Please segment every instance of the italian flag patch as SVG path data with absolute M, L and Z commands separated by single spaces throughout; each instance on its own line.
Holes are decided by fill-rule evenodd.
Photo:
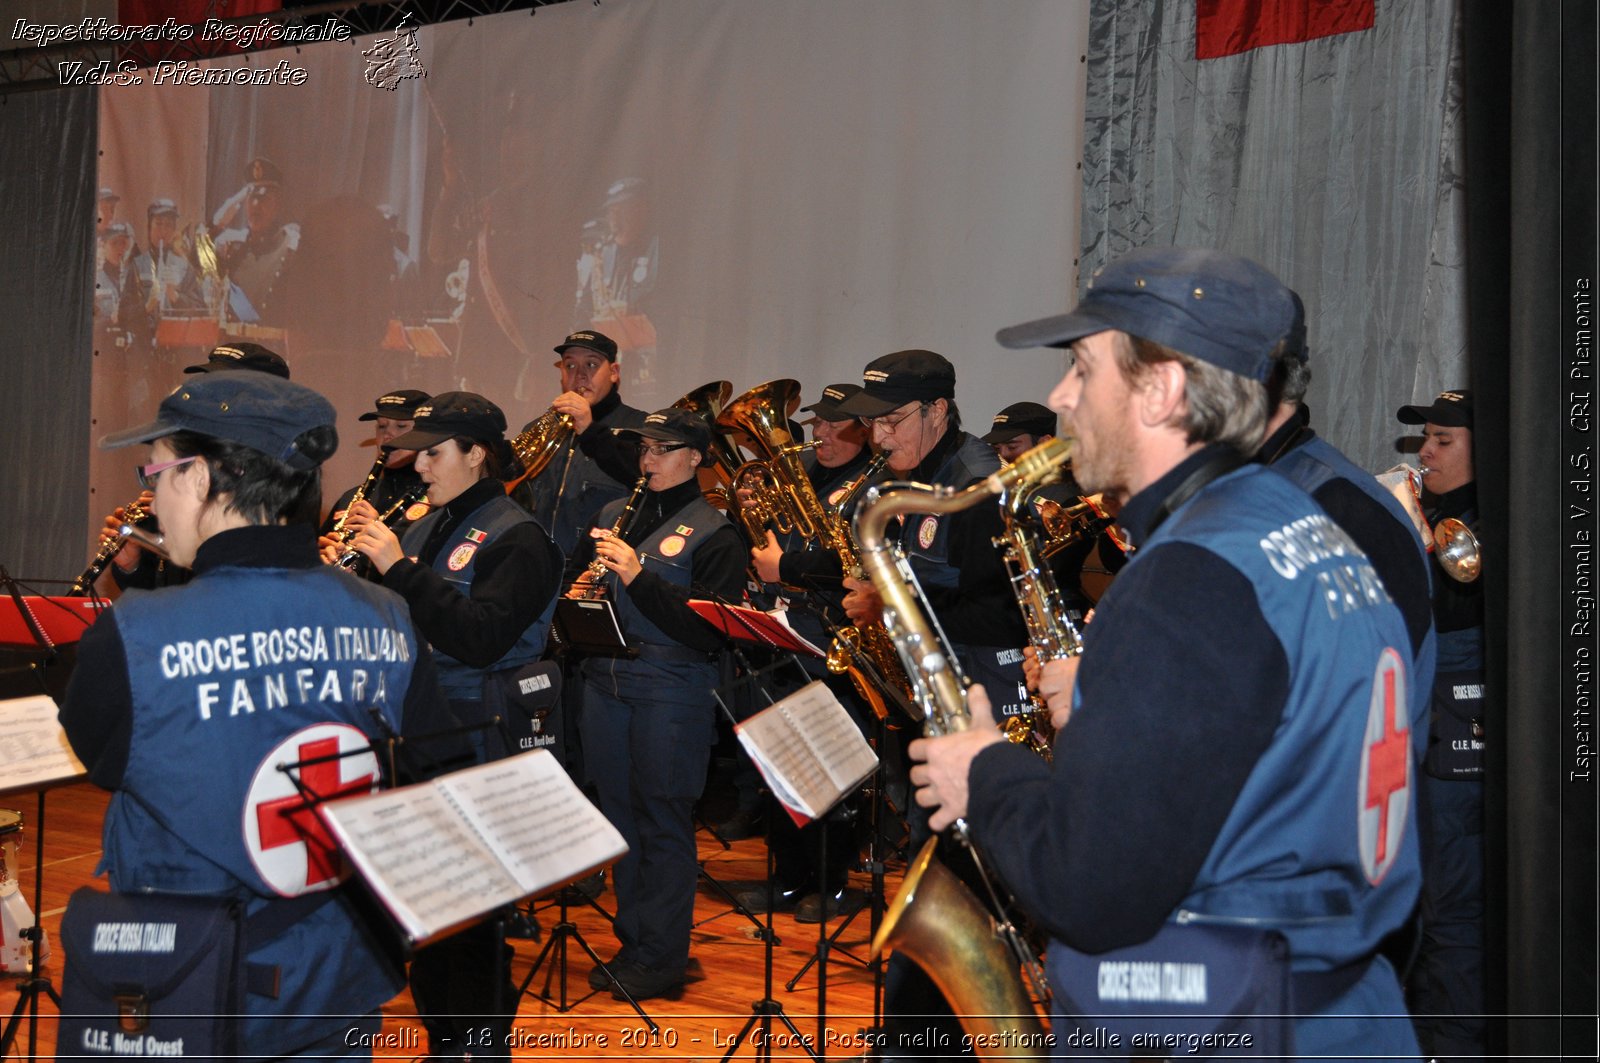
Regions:
M 482 544 L 487 538 L 486 533 L 477 529 L 471 529 L 465 534 L 465 538 L 475 543 Z

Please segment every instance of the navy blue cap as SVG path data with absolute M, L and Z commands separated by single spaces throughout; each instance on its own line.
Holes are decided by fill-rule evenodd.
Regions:
M 1462 427 L 1470 429 L 1473 424 L 1473 393 L 1466 389 L 1456 389 L 1441 393 L 1430 406 L 1411 405 L 1403 406 L 1397 411 L 1398 421 L 1409 424 L 1425 424 L 1430 423 L 1447 427 Z
M 943 356 L 929 350 L 911 349 L 885 355 L 868 364 L 863 373 L 863 388 L 839 404 L 838 412 L 855 417 L 878 417 L 910 402 L 954 398 L 955 378 L 954 366 Z
M 402 450 L 424 450 L 452 438 L 461 437 L 480 443 L 488 444 L 503 441 L 507 423 L 501 408 L 481 395 L 468 392 L 446 392 L 434 396 L 414 409 L 412 430 L 391 441 L 388 446 Z
M 185 367 L 183 372 L 188 374 L 241 370 L 250 370 L 268 373 L 286 379 L 290 378 L 289 368 L 285 360 L 275 352 L 261 345 L 249 342 L 238 342 L 215 347 L 208 356 L 207 363 Z
M 372 421 L 381 417 L 396 420 L 414 420 L 418 407 L 427 403 L 431 397 L 425 392 L 413 389 L 401 389 L 379 396 L 375 401 L 375 410 L 363 414 L 357 419 L 363 421 Z
M 1085 297 L 1072 312 L 1009 327 L 997 333 L 997 340 L 1006 348 L 1064 347 L 1085 336 L 1114 329 L 1153 341 L 1231 372 L 1265 383 L 1270 375 L 1276 350 L 1294 333 L 1296 310 L 1291 291 L 1261 265 L 1241 256 L 1208 249 L 1144 248 L 1127 253 L 1095 272 Z
M 574 347 L 590 350 L 603 356 L 613 363 L 617 360 L 618 348 L 614 340 L 602 333 L 592 330 L 581 330 L 571 334 L 560 344 L 553 348 L 555 353 L 563 354 L 569 349 Z
M 842 403 L 862 389 L 860 385 L 848 383 L 830 384 L 823 389 L 821 397 L 814 403 L 800 408 L 815 414 L 817 419 L 832 422 L 837 422 L 855 419 L 852 415 L 841 412 L 839 408 Z
M 109 449 L 150 441 L 184 431 L 241 444 L 302 470 L 319 466 L 333 451 L 312 455 L 300 450 L 299 439 L 311 429 L 336 426 L 336 410 L 319 392 L 277 376 L 250 370 L 221 373 L 208 373 L 178 385 L 160 404 L 156 420 L 145 425 L 103 437 L 99 446 Z
M 1006 407 L 995 416 L 990 433 L 981 437 L 983 442 L 991 444 L 1005 443 L 1022 435 L 1038 436 L 1055 435 L 1057 430 L 1057 414 L 1047 407 L 1035 402 L 1019 402 Z
M 684 443 L 700 452 L 704 457 L 711 447 L 711 431 L 704 418 L 689 410 L 673 407 L 647 414 L 641 426 L 613 429 L 614 434 L 622 438 L 636 437 L 664 442 Z

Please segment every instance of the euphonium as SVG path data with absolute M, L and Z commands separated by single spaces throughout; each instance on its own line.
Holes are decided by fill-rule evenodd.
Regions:
M 730 513 L 738 506 L 733 496 L 735 474 L 743 462 L 737 447 L 723 432 L 717 421 L 732 392 L 732 384 L 726 380 L 708 382 L 686 394 L 672 404 L 672 408 L 686 410 L 702 420 L 710 431 L 711 439 L 709 469 L 703 464 L 701 470 L 714 476 L 720 486 L 703 490 L 707 501 Z
M 608 570 L 598 555 L 586 569 L 584 575 L 587 579 L 580 577 L 569 591 L 570 596 L 592 601 L 601 599 L 607 590 L 603 579 Z M 639 499 L 650 479 L 649 474 L 642 474 L 627 499 L 621 512 L 606 537 L 619 537 L 627 528 Z
M 970 726 L 965 676 L 931 614 L 925 615 L 920 590 L 908 561 L 894 552 L 885 535 L 890 519 L 911 514 L 945 514 L 959 511 L 1042 479 L 1065 461 L 1071 449 L 1064 441 L 1052 439 L 1025 453 L 1012 465 L 963 490 L 917 485 L 870 491 L 854 520 L 863 568 L 883 602 L 884 622 L 911 682 L 913 697 L 923 714 L 925 733 L 935 736 L 963 731 Z M 933 980 L 980 993 L 980 1001 L 955 1001 L 970 1034 L 991 1032 L 986 1023 L 997 1022 L 1024 1043 L 1038 1044 L 1039 1023 L 1017 969 L 1019 964 L 1043 996 L 1044 981 L 1038 962 L 1009 922 L 996 922 L 947 871 L 932 873 L 931 840 L 904 879 L 900 893 L 874 941 L 874 953 L 896 942 L 921 964 L 924 954 L 940 965 L 953 955 L 962 957 L 958 969 L 928 969 Z M 972 903 L 924 915 L 914 900 L 928 875 L 951 878 L 939 894 L 955 893 Z M 994 985 L 970 986 L 973 953 L 986 956 L 982 969 L 1000 972 Z M 999 891 L 975 848 L 971 852 L 998 912 L 1002 907 Z M 971 847 L 964 820 L 957 820 L 954 830 Z M 1002 946 L 1010 948 L 1012 960 L 997 955 Z M 940 940 L 931 944 L 921 939 L 931 936 Z M 945 945 L 943 939 L 954 937 L 955 945 Z
M 812 445 L 797 443 L 788 429 L 788 413 L 799 404 L 801 384 L 789 378 L 762 383 L 729 402 L 715 419 L 717 427 L 742 433 L 761 458 L 740 464 L 733 474 L 732 487 L 736 490 L 747 485 L 753 496 L 751 505 L 734 502 L 751 541 L 758 545 L 764 541 L 767 524 L 782 534 L 793 532 L 808 540 L 818 538 L 827 519 L 827 512 L 817 496 L 798 455 Z
M 124 506 L 124 517 L 117 534 L 107 539 L 85 569 L 75 580 L 66 593 L 69 597 L 89 595 L 94 583 L 117 553 L 122 549 L 130 537 L 122 528 L 131 528 L 144 518 L 145 510 L 136 499 Z
M 418 483 L 409 489 L 385 510 L 376 517 L 378 521 L 393 528 L 398 524 L 410 507 L 424 498 L 427 493 L 428 485 L 424 483 Z M 348 548 L 347 544 L 355 535 L 357 529 L 346 529 L 338 541 L 347 547 L 333 563 L 339 568 L 352 569 L 362 556 L 357 550 Z
M 1027 631 L 1041 663 L 1080 655 L 1083 649 L 1081 634 L 1069 618 L 1052 570 L 1044 561 L 1048 547 L 1036 543 L 1030 502 L 1060 462 L 1001 496 L 1000 509 L 1005 532 L 993 542 L 1000 548 Z M 1005 720 L 1001 726 L 1008 739 L 1050 759 L 1054 728 L 1042 699 L 1036 693 L 1031 711 Z M 1092 504 L 1086 499 L 1073 508 L 1092 513 Z M 1086 533 L 1076 532 L 1074 538 Z
M 507 495 L 525 481 L 539 474 L 573 437 L 575 428 L 571 415 L 560 413 L 553 406 L 542 414 L 523 431 L 510 441 L 511 448 L 523 465 L 523 472 L 504 484 Z

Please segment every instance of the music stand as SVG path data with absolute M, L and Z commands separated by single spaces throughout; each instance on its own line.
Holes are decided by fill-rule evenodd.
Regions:
M 569 885 L 557 890 L 556 903 L 559 921 L 551 930 L 550 936 L 518 989 L 518 998 L 528 993 L 535 976 L 548 957 L 555 954 L 555 968 L 547 972 L 543 991 L 534 995 L 564 1015 L 603 990 L 593 988 L 581 997 L 568 1001 L 568 939 L 574 940 L 606 978 L 609 986 L 618 991 L 653 1033 L 660 1028 L 627 989 L 620 982 L 582 935 L 580 929 L 569 917 L 569 907 L 573 893 L 609 921 L 615 921 L 598 903 Z M 559 998 L 552 998 L 549 993 L 552 978 L 559 978 Z

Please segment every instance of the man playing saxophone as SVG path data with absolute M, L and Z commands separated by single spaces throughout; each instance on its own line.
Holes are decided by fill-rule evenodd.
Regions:
M 1071 346 L 1074 364 L 1049 398 L 1075 438 L 1074 470 L 1081 486 L 1124 502 L 1118 519 L 1137 552 L 1098 605 L 1081 657 L 1047 665 L 1069 679 L 1050 706 L 1062 724 L 1051 765 L 1005 744 L 989 718 L 987 697 L 972 689 L 970 729 L 912 744 L 917 799 L 940 828 L 960 819 L 1026 909 L 1046 928 L 1057 1054 L 1073 1054 L 1069 1034 L 1099 1028 L 1164 1030 L 1192 1045 L 1252 1044 L 1253 1052 L 1344 1059 L 1418 1055 L 1394 970 L 1377 952 L 1381 937 L 1404 923 L 1418 894 L 1419 865 L 1415 835 L 1409 640 L 1403 619 L 1361 549 L 1303 491 L 1249 460 L 1266 430 L 1267 381 L 1291 331 L 1294 309 L 1289 290 L 1254 262 L 1219 252 L 1144 248 L 1099 270 L 1076 311 L 1001 331 L 1006 347 Z M 1124 979 L 1150 964 L 1173 977 Z

